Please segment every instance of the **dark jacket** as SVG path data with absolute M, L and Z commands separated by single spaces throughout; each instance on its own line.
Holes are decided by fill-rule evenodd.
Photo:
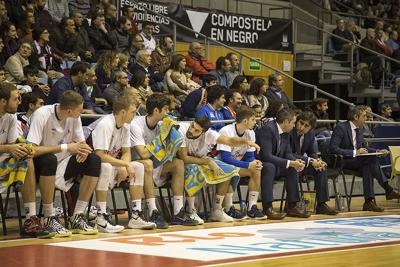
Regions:
M 114 30 L 113 30 L 108 34 L 109 36 L 109 38 L 114 48 L 120 52 L 127 50 L 130 44 L 129 41 L 130 41 L 130 37 L 129 33 L 125 33 L 121 32 L 117 29 Z
M 108 50 L 113 50 L 113 47 L 112 42 L 108 35 L 103 32 L 94 25 L 92 25 L 91 27 L 90 25 L 88 32 L 89 38 L 96 52 L 96 54 L 101 54 L 103 51 Z
M 285 106 L 291 108 L 295 108 L 294 104 L 291 102 L 286 94 L 283 90 L 279 91 L 281 92 L 281 97 L 276 93 L 272 87 L 269 87 L 265 94 L 264 94 L 267 98 L 269 103 L 271 104 L 271 103 L 279 101 L 279 100 L 284 102 Z
M 78 33 L 76 47 L 78 53 L 81 58 L 84 58 L 84 54 L 86 51 L 90 51 L 94 56 L 95 51 L 93 46 L 89 38 L 89 36 L 87 31 L 84 27 L 80 27 L 76 29 L 77 35 Z
M 317 152 L 318 154 L 315 138 L 315 131 L 311 130 L 306 134 L 304 136 L 303 146 L 300 149 L 300 137 L 297 133 L 296 129 L 294 128 L 290 133 L 290 142 L 291 150 L 295 158 L 301 159 L 306 162 L 308 161 L 308 157 L 317 159 L 318 157 Z M 306 154 L 308 156 L 303 156 Z

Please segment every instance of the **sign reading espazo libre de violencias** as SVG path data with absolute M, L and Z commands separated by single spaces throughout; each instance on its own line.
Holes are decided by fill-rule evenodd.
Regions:
M 292 51 L 292 25 L 290 20 L 250 16 L 232 14 L 218 11 L 196 10 L 188 8 L 182 5 L 174 4 L 168 4 L 156 2 L 140 1 L 136 2 L 128 0 L 119 0 L 119 10 L 128 5 L 134 7 L 135 11 L 134 18 L 140 29 L 142 22 L 147 21 L 156 23 L 155 34 L 159 35 L 172 35 L 173 31 L 173 26 L 169 18 L 175 20 L 184 25 L 213 39 L 224 43 L 231 46 L 269 50 Z M 201 41 L 202 38 L 196 34 L 178 27 L 177 28 L 177 41 L 189 42 L 197 40 Z M 144 6 L 155 12 L 167 16 L 164 18 L 150 12 L 145 12 Z

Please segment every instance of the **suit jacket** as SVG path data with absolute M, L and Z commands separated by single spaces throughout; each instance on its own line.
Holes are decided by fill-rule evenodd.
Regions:
M 290 108 L 295 108 L 295 105 L 290 101 L 288 97 L 284 91 L 281 91 L 281 98 L 269 87 L 267 91 L 266 91 L 264 95 L 267 97 L 269 103 L 271 103 L 279 101 L 279 100 L 284 102 L 285 105 Z
M 259 144 L 261 149 L 258 158 L 263 162 L 269 162 L 281 168 L 286 168 L 288 160 L 293 160 L 297 159 L 292 155 L 289 139 L 289 135 L 286 133 L 279 135 L 277 124 L 275 120 L 268 122 L 262 127 L 256 131 L 256 143 Z M 278 151 L 278 145 L 280 145 L 280 149 Z
M 290 133 L 290 144 L 293 155 L 295 157 L 298 159 L 301 159 L 307 163 L 309 157 L 310 158 L 318 158 L 317 154 L 318 152 L 315 145 L 315 132 L 314 130 L 310 130 L 307 134 L 304 135 L 304 140 L 303 145 L 300 149 L 300 137 L 297 133 L 296 129 L 294 128 Z M 307 156 L 303 155 L 307 154 Z
M 329 149 L 330 153 L 341 155 L 347 158 L 353 158 L 353 152 L 356 148 L 353 145 L 352 132 L 350 122 L 346 121 L 347 122 L 342 122 L 338 123 L 334 129 L 330 142 Z M 364 129 L 360 129 L 360 133 L 358 137 L 357 143 L 361 144 L 361 147 L 366 147 L 366 143 L 364 141 L 363 133 Z M 367 148 L 370 152 L 374 152 L 375 150 L 371 148 Z

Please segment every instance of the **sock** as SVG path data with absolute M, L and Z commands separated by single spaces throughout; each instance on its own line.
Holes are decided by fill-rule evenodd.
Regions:
M 195 210 L 195 197 L 187 197 L 187 201 L 188 207 L 189 212 L 193 212 L 191 211 Z
M 214 206 L 214 210 L 222 209 L 222 205 L 224 198 L 224 196 L 216 195 L 215 197 Z
M 249 193 L 249 197 L 248 202 L 249 200 L 248 210 L 250 210 L 252 206 L 257 204 L 257 203 L 259 192 L 254 191 L 250 191 Z
M 142 204 L 141 199 L 136 199 L 138 200 L 132 200 L 131 202 L 132 210 L 135 211 L 141 211 L 142 209 L 141 204 L 141 202 Z
M 183 207 L 183 196 L 174 196 L 173 199 L 174 215 L 177 215 L 179 212 Z
M 97 202 L 98 209 L 99 207 L 98 213 L 102 214 L 106 214 L 107 210 L 106 209 L 106 202 Z
M 146 199 L 146 202 L 149 213 L 151 215 L 154 210 L 157 210 L 155 199 L 156 198 L 148 198 L 150 199 Z
M 33 216 L 36 216 L 36 203 L 34 202 L 30 202 L 28 203 L 24 203 L 24 207 L 26 216 L 27 219 Z
M 233 205 L 233 193 L 226 193 L 225 197 L 224 201 L 225 199 L 225 206 L 223 206 L 227 209 L 225 210 L 229 210 Z
M 73 215 L 82 214 L 84 213 L 85 209 L 88 204 L 89 203 L 84 201 L 78 200 L 77 201 L 77 202 L 75 206 L 75 209 Z
M 46 218 L 50 217 L 55 216 L 55 212 L 54 208 L 53 203 L 49 203 L 51 204 L 43 204 L 43 209 L 44 217 Z

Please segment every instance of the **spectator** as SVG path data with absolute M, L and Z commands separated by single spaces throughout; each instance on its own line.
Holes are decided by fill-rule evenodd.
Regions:
M 221 109 L 224 105 L 225 101 L 225 88 L 219 85 L 215 85 L 207 88 L 207 104 L 203 106 L 196 112 L 195 117 L 205 116 L 207 118 L 211 121 L 220 120 L 224 119 Z M 225 126 L 225 123 L 214 123 L 210 128 L 216 131 L 218 131 Z
M 104 14 L 98 12 L 94 14 L 92 18 L 91 25 L 88 31 L 89 38 L 95 50 L 97 57 L 99 57 L 104 51 L 113 49 L 112 41 L 109 37 L 108 34 L 109 30 L 106 26 L 106 24 Z
M 114 81 L 104 90 L 103 95 L 106 100 L 107 100 L 108 104 L 112 107 L 114 102 L 114 99 L 120 95 L 122 95 L 124 91 L 128 85 L 128 78 L 127 73 L 126 73 L 122 71 L 117 71 L 114 76 Z
M 4 2 L 0 2 L 0 28 L 2 28 L 2 24 L 6 22 L 9 22 L 9 19 L 7 14 L 7 10 Z
M 392 117 L 392 107 L 388 104 L 381 104 L 380 107 L 380 115 L 385 118 L 391 121 L 395 121 L 394 120 Z
M 23 42 L 22 42 L 18 50 L 13 56 L 9 57 L 4 66 L 4 67 L 6 71 L 6 77 L 7 81 L 16 84 L 21 83 L 24 79 L 24 75 L 23 68 L 28 65 L 29 65 L 29 58 L 32 52 L 32 47 L 30 43 L 25 41 Z
M 140 33 L 140 31 L 138 28 L 136 21 L 134 20 L 134 16 L 135 12 L 134 11 L 134 7 L 129 5 L 124 5 L 122 9 L 122 16 L 126 16 L 127 17 L 131 20 L 132 24 L 131 33 L 132 35 Z
M 69 10 L 70 14 L 74 13 L 75 12 L 79 13 L 84 16 L 87 16 L 90 10 L 90 5 L 89 0 L 69 0 L 68 3 Z
M 379 30 L 377 29 L 375 33 L 375 38 L 374 40 L 376 44 L 379 49 L 379 52 L 386 55 L 390 55 L 391 54 L 390 49 L 387 45 L 384 40 L 384 32 L 383 30 Z
M 328 106 L 328 99 L 324 98 L 315 98 L 312 102 L 311 109 L 315 116 L 316 116 L 317 120 L 327 120 L 329 119 L 329 115 L 327 111 L 329 107 Z M 331 136 L 330 132 L 332 131 L 332 128 L 330 123 L 326 123 L 318 122 L 315 128 L 316 133 L 317 137 L 318 135 L 326 137 L 330 137 Z
M 186 57 L 186 62 L 188 67 L 192 68 L 193 72 L 193 81 L 197 82 L 198 83 L 201 76 L 206 74 L 211 71 L 215 69 L 215 66 L 205 58 L 205 51 L 204 46 L 197 42 L 192 42 L 189 47 L 189 52 L 187 56 Z
M 352 37 L 351 41 L 352 40 L 355 43 L 359 44 L 361 41 L 361 34 L 354 20 L 349 20 L 347 24 L 347 30 L 351 33 Z
M 281 75 L 279 74 L 272 74 L 270 75 L 269 76 L 269 87 L 265 95 L 270 103 L 271 103 L 279 99 L 283 101 L 285 103 L 285 107 L 294 108 L 296 108 L 295 107 L 286 94 L 283 90 L 284 85 L 284 81 Z
M 117 58 L 118 56 L 119 61 L 117 69 L 126 73 L 127 73 L 128 77 L 128 81 L 131 81 L 132 79 L 132 73 L 130 73 L 128 65 L 129 64 L 129 60 L 128 56 L 124 53 L 117 53 Z
M 200 88 L 201 86 L 197 83 L 192 80 L 192 78 L 193 72 L 191 68 L 187 67 L 186 66 L 183 70 L 183 74 L 185 75 L 187 84 L 189 87 L 189 91 L 192 92 L 192 91 Z
M 200 108 L 206 104 L 207 100 L 207 93 L 206 89 L 209 87 L 216 85 L 216 77 L 212 75 L 208 74 L 207 74 L 202 77 L 202 81 L 203 87 L 200 88 L 191 92 L 186 98 L 184 102 L 182 103 L 182 107 L 181 112 L 184 117 L 189 118 L 194 118 L 196 113 Z
M 379 88 L 381 81 L 382 77 L 383 67 L 381 59 L 375 54 L 366 50 L 362 49 L 360 49 L 360 62 L 368 64 L 370 70 L 372 75 L 372 79 L 373 85 L 377 88 Z M 371 28 L 368 28 L 367 31 L 366 37 L 361 41 L 360 45 L 370 49 L 376 52 L 380 53 L 381 51 L 376 42 L 374 41 L 375 37 L 375 30 Z
M 3 23 L 2 28 L 4 49 L 4 54 L 6 58 L 8 58 L 16 53 L 18 49 L 19 45 L 19 41 L 16 28 L 14 24 L 7 22 L 8 23 Z
M 4 66 L 0 66 L 0 82 L 5 82 L 6 80 L 6 73 L 3 67 Z
M 69 13 L 68 0 L 48 0 L 47 3 L 47 8 L 52 18 L 55 22 L 60 23 L 63 18 L 65 17 L 69 17 Z
M 109 30 L 112 31 L 116 29 L 117 29 L 118 25 L 117 18 L 117 9 L 115 5 L 113 4 L 108 4 L 106 7 L 104 14 L 105 14 L 105 21 L 107 25 Z
M 349 42 L 353 41 L 353 36 L 345 27 L 345 21 L 342 19 L 337 19 L 336 23 L 338 27 L 334 29 L 332 33 L 347 40 L 347 41 L 334 37 L 332 37 L 333 46 L 336 51 L 349 51 L 351 47 L 351 43 Z
M 376 18 L 373 11 L 371 10 L 369 10 L 367 14 L 367 18 L 365 19 L 364 20 L 364 28 L 368 29 L 369 28 L 375 28 L 376 24 Z
M 213 75 L 217 77 L 217 84 L 223 86 L 228 89 L 229 77 L 228 71 L 229 72 L 231 68 L 231 65 L 230 60 L 229 60 L 224 57 L 219 57 L 216 62 L 216 69 L 209 72 L 212 76 Z
M 186 66 L 186 61 L 185 56 L 181 55 L 182 54 L 178 54 L 173 56 L 170 68 L 166 73 L 164 79 L 167 88 L 169 92 L 173 93 L 179 100 L 183 101 L 189 93 L 189 86 L 187 83 L 186 76 L 182 73 Z
M 375 125 L 373 124 L 369 124 L 365 123 L 363 127 L 363 137 L 366 138 L 374 138 L 374 131 Z M 369 121 L 373 121 L 372 110 L 370 106 L 366 106 L 365 108 L 366 110 L 366 120 Z
M 144 42 L 143 38 L 141 34 L 135 34 L 132 38 L 132 40 L 129 48 L 125 51 L 129 56 L 130 57 L 129 62 L 129 66 L 132 66 L 137 63 L 136 62 L 137 52 L 143 49 L 144 49 Z
M 249 106 L 249 104 L 247 98 L 247 93 L 249 89 L 249 84 L 247 81 L 246 77 L 242 75 L 237 75 L 239 76 L 236 76 L 232 83 L 232 84 L 229 89 L 230 90 L 239 90 L 239 91 L 242 96 L 242 104 L 248 106 Z
M 98 114 L 103 114 L 107 113 L 107 111 L 106 107 L 108 104 L 96 82 L 97 80 L 96 74 L 94 69 L 88 69 L 87 73 L 87 77 L 85 83 L 87 91 L 92 103 L 94 104 L 93 106 L 93 110 Z
M 390 37 L 386 42 L 386 44 L 390 51 L 390 55 L 391 55 L 397 50 L 400 48 L 398 41 L 398 32 L 394 30 L 390 33 Z
M 121 17 L 120 17 L 117 24 L 117 28 L 113 30 L 109 33 L 109 37 L 113 46 L 114 49 L 120 52 L 125 51 L 129 48 L 130 31 L 132 27 L 132 24 L 129 18 L 123 16 Z
M 1 67 L 4 66 L 5 62 L 6 62 L 7 58 L 5 54 L 4 47 L 3 39 L 1 37 L 0 40 L 0 65 Z
M 114 71 L 116 71 L 117 68 L 119 63 L 119 58 L 117 57 L 117 53 L 113 51 L 105 51 L 100 57 L 97 63 L 96 68 L 97 83 L 102 93 L 108 85 L 111 84 Z
M 240 70 L 240 61 L 238 55 L 237 55 L 233 53 L 228 53 L 225 58 L 229 60 L 231 65 L 229 72 L 227 72 L 228 78 L 227 88 L 230 88 L 235 78 L 239 75 L 241 75 Z
M 267 90 L 268 86 L 264 79 L 260 78 L 256 78 L 251 82 L 250 87 L 250 88 L 247 93 L 247 100 L 249 104 L 249 108 L 257 104 L 261 106 L 262 110 L 261 118 L 262 117 L 264 117 L 269 105 L 269 102 L 265 94 Z
M 135 90 L 138 95 L 138 99 L 140 104 L 138 110 L 138 114 L 143 115 L 147 114 L 146 109 L 146 104 L 148 97 L 152 95 L 153 93 L 149 85 L 149 77 L 147 73 L 139 70 L 134 73 L 133 74 L 132 80 L 130 84 Z
M 46 1 L 47 0 L 37 0 L 35 8 L 36 18 L 40 27 L 43 27 L 49 29 L 56 25 L 53 21 L 52 17 L 47 9 L 46 7 L 45 9 Z
M 142 25 L 142 31 L 141 35 L 143 39 L 144 43 L 144 49 L 148 50 L 150 54 L 156 49 L 156 44 L 157 44 L 155 39 L 153 36 L 155 26 L 153 23 L 147 22 L 143 22 Z
M 254 127 L 254 130 L 260 129 L 262 126 L 262 109 L 261 105 L 257 104 L 256 104 L 251 107 L 255 115 L 256 119 L 256 123 Z
M 222 115 L 223 113 L 224 120 L 235 120 L 237 111 L 238 111 L 242 104 L 242 96 L 238 90 L 228 90 L 225 94 L 225 100 L 226 98 L 225 106 L 221 109 Z
M 78 11 L 71 11 L 71 18 L 74 20 L 75 24 L 75 30 L 77 34 L 76 47 L 78 54 L 81 59 L 86 61 L 90 63 L 96 61 L 94 48 L 89 38 L 89 37 L 88 33 L 86 29 L 83 25 L 83 21 L 84 19 L 83 14 Z M 82 0 L 78 0 L 76 1 L 80 1 Z
M 50 105 L 52 104 L 59 103 L 65 91 L 70 90 L 76 91 L 83 97 L 84 103 L 83 107 L 84 109 L 83 113 L 87 113 L 91 114 L 94 113 L 92 103 L 87 91 L 85 83 L 87 79 L 87 73 L 91 66 L 87 63 L 78 61 L 71 66 L 70 75 L 60 78 L 53 86 L 50 91 L 50 93 L 46 100 L 46 105 Z
M 172 38 L 168 36 L 167 36 L 160 39 L 160 45 L 156 47 L 156 49 L 152 52 L 151 56 L 152 58 L 152 65 L 154 66 L 155 70 L 161 73 L 166 73 L 166 71 L 170 68 L 174 44 Z
M 51 33 L 50 38 L 50 44 L 54 51 L 54 53 L 58 55 L 64 59 L 68 61 L 76 61 L 78 55 L 77 42 L 78 36 L 75 30 L 75 23 L 73 19 L 67 17 L 62 19 L 59 25 L 59 28 L 55 28 L 53 32 Z
M 23 113 L 21 113 L 17 115 L 18 123 L 18 136 L 26 138 L 29 130 L 29 120 L 34 111 L 43 106 L 44 105 L 44 101 L 41 95 L 37 93 L 32 92 L 25 94 L 22 100 L 20 107 L 21 106 Z
M 38 27 L 37 23 L 36 25 L 34 10 L 26 10 L 23 15 L 23 19 L 19 26 L 17 30 L 17 34 L 21 39 L 22 40 L 26 40 L 33 41 L 32 34 L 33 29 Z
M 18 90 L 19 88 L 19 92 L 23 94 L 33 92 L 38 94 L 42 96 L 43 100 L 44 99 L 48 96 L 50 91 L 50 87 L 46 84 L 44 84 L 38 83 L 38 76 L 39 72 L 37 68 L 31 65 L 28 65 L 23 69 L 25 77 L 23 82 L 16 86 Z
M 262 120 L 262 125 L 263 125 L 267 122 L 276 119 L 278 112 L 285 108 L 284 102 L 282 100 L 278 100 L 278 101 L 270 103 L 265 115 Z

